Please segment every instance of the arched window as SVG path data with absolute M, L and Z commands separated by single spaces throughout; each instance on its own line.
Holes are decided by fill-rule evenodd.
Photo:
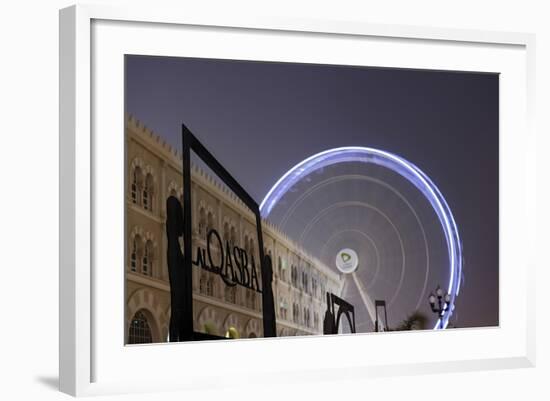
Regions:
M 142 273 L 145 275 L 152 276 L 153 264 L 153 246 L 152 241 L 148 240 L 145 245 L 143 254 L 142 263 Z
M 151 329 L 148 321 L 145 315 L 142 311 L 138 311 L 134 316 L 131 321 L 129 331 L 129 335 L 128 344 L 134 344 L 151 343 L 153 342 Z
M 139 246 L 141 242 L 140 236 L 135 235 L 132 242 L 132 247 L 130 255 L 130 267 L 131 271 L 135 272 L 137 271 Z
M 207 281 L 206 286 L 206 294 L 209 296 L 214 296 L 214 278 L 211 274 Z
M 149 193 L 147 187 L 145 186 L 143 190 L 142 197 L 142 201 L 144 209 L 147 210 L 149 205 Z
M 142 171 L 140 167 L 136 166 L 133 171 L 131 189 L 131 197 L 132 201 L 134 204 L 138 204 L 140 200 L 139 199 L 139 195 L 141 187 L 142 181 Z
M 225 245 L 225 242 L 230 240 L 230 235 L 229 224 L 226 222 L 225 221 L 223 228 L 223 236 L 222 240 Z
M 297 269 L 295 265 L 292 265 L 291 268 L 291 277 L 292 285 L 296 287 L 297 287 L 298 278 L 298 274 Z
M 302 286 L 305 292 L 307 293 L 309 292 L 308 283 L 308 276 L 306 272 L 304 271 L 302 271 Z
M 244 236 L 244 249 L 249 258 L 250 258 L 250 251 L 248 241 L 248 236 L 246 233 Z
M 293 306 L 293 322 L 295 323 L 299 323 L 299 317 L 300 319 L 299 312 L 299 307 L 298 305 L 294 303 Z
M 247 307 L 251 309 L 255 309 L 256 297 L 255 291 L 253 290 L 247 290 L 246 295 L 246 301 Z
M 214 217 L 212 213 L 213 212 L 208 212 L 207 218 L 207 222 L 206 235 L 213 229 L 215 228 L 214 225 Z
M 153 177 L 150 173 L 146 175 L 145 184 L 143 188 L 142 197 L 142 202 L 144 209 L 151 211 L 153 210 L 153 204 L 154 186 L 154 182 Z
M 282 299 L 279 306 L 279 314 L 280 318 L 286 320 L 287 318 L 287 304 L 285 299 Z
M 199 235 L 205 235 L 206 223 L 206 213 L 204 208 L 202 207 L 201 206 L 199 213 Z
M 202 271 L 199 280 L 199 291 L 201 294 L 205 294 L 206 292 L 207 279 L 206 272 Z
M 231 286 L 233 287 L 227 286 L 225 288 L 225 300 L 232 303 L 236 303 L 236 286 Z
M 169 195 L 170 196 L 177 198 L 178 198 L 178 196 L 176 190 L 173 188 L 172 188 Z
M 232 226 L 230 232 L 230 242 L 231 246 L 237 246 L 236 230 L 234 226 Z

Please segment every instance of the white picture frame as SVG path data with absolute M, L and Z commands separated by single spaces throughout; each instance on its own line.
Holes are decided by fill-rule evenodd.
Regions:
M 60 390 L 76 396 L 98 394 L 245 386 L 238 378 L 245 376 L 257 384 L 276 382 L 371 377 L 375 376 L 535 366 L 535 339 L 534 284 L 536 207 L 534 202 L 536 140 L 532 124 L 534 77 L 534 36 L 529 34 L 367 24 L 355 21 L 296 20 L 288 18 L 249 17 L 238 20 L 214 13 L 207 15 L 188 15 L 182 10 L 78 5 L 60 11 Z M 501 205 L 500 258 L 500 327 L 365 335 L 250 340 L 236 342 L 161 344 L 139 347 L 124 347 L 121 318 L 123 285 L 123 227 L 117 227 L 123 218 L 122 177 L 123 144 L 122 57 L 125 53 L 351 64 L 397 67 L 499 72 L 501 76 L 500 125 L 500 199 Z M 207 362 L 213 358 L 233 361 L 230 371 L 212 372 Z M 142 364 L 156 367 L 144 376 L 134 368 Z M 260 361 L 259 354 L 273 362 L 268 365 Z M 523 182 L 523 191 L 509 184 Z M 193 361 L 185 368 L 181 359 Z

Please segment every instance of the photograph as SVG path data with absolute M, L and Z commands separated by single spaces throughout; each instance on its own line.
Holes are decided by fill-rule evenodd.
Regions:
M 124 272 L 125 345 L 137 344 L 298 336 L 348 335 L 419 330 L 449 330 L 499 326 L 499 73 L 492 73 L 244 60 L 174 57 L 128 54 L 124 55 L 124 166 L 125 266 L 116 266 Z
M 109 401 L 254 400 L 342 401 L 367 398 L 421 400 L 434 396 L 449 401 L 480 400 L 547 400 L 550 373 L 549 320 L 544 318 L 550 270 L 546 266 L 550 219 L 550 119 L 545 117 L 550 98 L 550 23 L 544 2 L 474 1 L 448 4 L 431 0 L 351 1 L 157 1 L 113 0 L 85 1 L 34 1 L 3 3 L 2 52 L 3 214 L 3 316 L 0 399 L 54 401 L 81 398 Z

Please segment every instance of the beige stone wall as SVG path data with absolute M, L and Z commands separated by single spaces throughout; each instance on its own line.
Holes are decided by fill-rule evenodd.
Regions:
M 181 157 L 160 138 L 130 116 L 126 125 L 126 237 L 126 333 L 135 314 L 140 310 L 148 320 L 154 342 L 166 342 L 170 313 L 169 283 L 166 259 L 165 202 L 170 193 L 182 198 Z M 342 283 L 336 274 L 299 248 L 267 222 L 262 222 L 265 252 L 273 259 L 274 279 L 273 290 L 275 299 L 278 335 L 305 335 L 322 333 L 322 320 L 326 308 L 324 290 L 339 293 Z M 224 336 L 232 326 L 240 337 L 259 337 L 263 335 L 262 325 L 261 294 L 239 286 L 234 287 L 235 294 L 228 292 L 220 277 L 193 266 L 194 330 Z M 236 245 L 249 250 L 250 240 L 254 241 L 255 259 L 258 264 L 257 240 L 255 218 L 242 202 L 204 171 L 192 168 L 193 250 L 198 246 L 205 247 L 205 234 L 207 227 L 215 228 L 221 235 L 234 238 Z M 293 265 L 297 272 L 297 282 L 292 284 L 291 273 Z M 139 178 L 134 187 L 134 172 Z M 206 219 L 201 221 L 201 210 Z

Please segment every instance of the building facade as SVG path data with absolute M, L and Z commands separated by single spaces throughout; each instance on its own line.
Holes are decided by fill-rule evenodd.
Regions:
M 133 117 L 129 115 L 126 121 L 126 190 L 125 200 L 126 222 L 126 317 L 125 328 L 127 344 L 167 341 L 170 316 L 170 284 L 168 279 L 166 233 L 166 199 L 171 195 L 183 199 L 182 157 L 158 136 Z M 300 248 L 268 222 L 262 220 L 264 251 L 273 261 L 273 290 L 277 323 L 277 336 L 288 336 L 322 334 L 324 314 L 326 310 L 326 292 L 341 294 L 343 282 L 339 275 Z M 261 293 L 242 286 L 227 286 L 218 274 L 193 266 L 193 314 L 195 331 L 231 338 L 251 338 L 263 336 Z M 205 248 L 207 233 L 214 228 L 223 237 L 259 260 L 255 218 L 251 211 L 229 190 L 205 170 L 193 165 L 191 174 L 192 224 L 192 249 Z

